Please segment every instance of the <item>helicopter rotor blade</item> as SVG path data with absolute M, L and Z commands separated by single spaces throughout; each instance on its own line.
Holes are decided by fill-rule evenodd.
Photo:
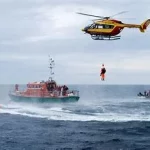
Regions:
M 124 14 L 122 13 L 127 13 L 129 11 L 124 11 L 120 12 L 109 17 L 111 17 L 111 18 L 117 15 Z
M 100 18 L 102 19 L 105 18 L 105 17 L 93 15 L 84 13 L 77 12 L 77 14 L 89 16 Z
M 122 18 L 118 17 L 120 18 L 117 17 L 116 19 L 121 19 L 132 20 L 136 20 L 136 18 Z
M 92 20 L 93 22 L 98 21 L 102 21 L 104 19 L 94 19 Z
M 117 15 L 119 15 L 127 12 L 129 11 L 123 11 L 121 12 L 120 12 L 111 16 L 106 17 L 100 16 L 89 14 L 77 12 L 77 14 L 89 16 L 100 18 L 99 20 L 102 19 L 100 20 L 106 19 L 107 20 Z

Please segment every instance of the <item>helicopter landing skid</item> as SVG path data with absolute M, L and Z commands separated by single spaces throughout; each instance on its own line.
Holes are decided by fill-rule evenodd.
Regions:
M 120 39 L 121 36 L 110 36 L 96 35 L 91 35 L 91 38 L 94 40 L 116 40 Z

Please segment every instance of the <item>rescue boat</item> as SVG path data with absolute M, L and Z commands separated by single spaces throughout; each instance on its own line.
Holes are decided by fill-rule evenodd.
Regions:
M 49 67 L 51 71 L 50 73 L 51 75 L 47 81 L 36 82 L 28 83 L 26 89 L 24 90 L 19 90 L 19 86 L 20 85 L 16 84 L 14 90 L 9 93 L 9 97 L 14 101 L 32 102 L 73 102 L 78 101 L 80 97 L 79 96 L 79 91 L 75 90 L 71 90 L 65 85 L 58 85 L 55 80 L 52 79 L 52 75 L 54 74 L 52 71 L 52 70 L 54 66 L 54 60 L 51 59 L 50 62 L 50 67 Z

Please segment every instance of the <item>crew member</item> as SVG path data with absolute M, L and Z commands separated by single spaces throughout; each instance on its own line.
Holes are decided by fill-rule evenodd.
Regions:
M 15 91 L 18 91 L 18 87 L 19 87 L 17 83 L 15 86 Z
M 102 64 L 102 67 L 100 72 L 101 80 L 104 81 L 105 80 L 105 76 L 106 70 L 104 66 L 104 64 Z

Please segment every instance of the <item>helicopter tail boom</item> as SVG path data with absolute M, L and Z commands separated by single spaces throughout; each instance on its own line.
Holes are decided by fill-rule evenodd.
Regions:
M 147 19 L 147 20 L 143 22 L 143 23 L 139 25 L 135 24 L 123 24 L 122 27 L 133 28 L 140 28 L 138 29 L 142 32 L 146 32 L 145 31 L 150 23 L 150 19 Z

